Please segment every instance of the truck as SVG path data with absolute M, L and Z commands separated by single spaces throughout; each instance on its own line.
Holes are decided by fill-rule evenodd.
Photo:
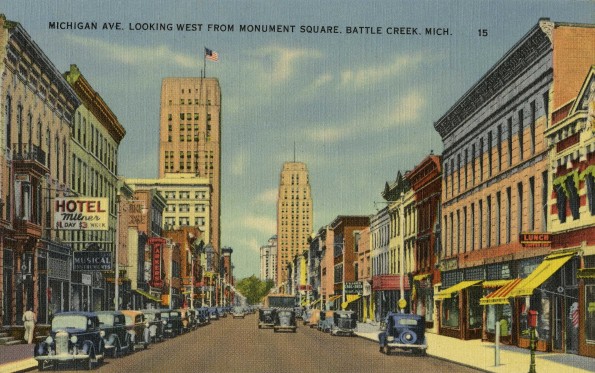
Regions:
M 265 297 L 264 304 L 264 308 L 288 308 L 292 309 L 296 306 L 295 296 L 288 294 L 270 294 Z

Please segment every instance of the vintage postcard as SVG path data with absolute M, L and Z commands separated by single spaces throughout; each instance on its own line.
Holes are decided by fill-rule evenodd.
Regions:
M 92 369 L 109 372 L 344 372 L 410 370 L 469 372 L 593 371 L 595 352 L 595 2 L 587 0 L 266 1 L 134 0 L 127 1 L 23 0 L 0 4 L 0 371 Z

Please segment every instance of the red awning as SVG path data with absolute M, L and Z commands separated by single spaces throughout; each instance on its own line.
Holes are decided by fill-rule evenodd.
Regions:
M 391 290 L 400 290 L 400 275 L 382 275 L 378 276 L 374 276 L 373 279 L 372 290 L 376 291 Z M 410 290 L 409 277 L 407 276 L 403 276 L 403 280 L 404 290 Z
M 480 305 L 501 304 L 507 304 L 509 303 L 508 299 L 510 298 L 510 294 L 521 281 L 521 278 L 518 278 L 511 281 L 507 284 L 492 292 L 486 296 L 480 299 Z

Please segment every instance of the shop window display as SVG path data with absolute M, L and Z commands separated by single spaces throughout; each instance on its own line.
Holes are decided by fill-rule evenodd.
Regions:
M 444 299 L 442 306 L 442 325 L 445 327 L 455 328 L 459 328 L 460 317 L 459 310 L 459 296 L 457 292 L 450 298 Z
M 587 342 L 595 343 L 595 284 L 590 284 L 585 286 L 585 332 Z
M 469 288 L 467 293 L 468 297 L 468 329 L 478 329 L 482 328 L 483 305 L 482 307 L 479 303 L 479 300 L 482 295 L 482 288 L 478 286 L 474 286 Z
M 496 333 L 496 322 L 500 320 L 500 334 L 503 338 L 511 335 L 512 329 L 512 308 L 510 304 L 504 305 L 497 304 L 495 305 L 487 305 L 487 331 L 490 333 Z

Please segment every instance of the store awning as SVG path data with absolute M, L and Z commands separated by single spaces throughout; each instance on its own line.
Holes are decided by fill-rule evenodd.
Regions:
M 594 279 L 595 277 L 595 268 L 582 268 L 584 269 L 579 269 L 577 273 L 577 278 L 580 279 Z
M 356 301 L 360 299 L 362 297 L 359 295 L 346 295 L 346 301 L 344 302 L 342 302 L 341 307 L 342 309 L 346 309 L 349 303 L 355 302 Z
M 486 296 L 481 298 L 479 302 L 481 306 L 482 305 L 507 304 L 509 304 L 509 298 L 511 297 L 511 293 L 523 279 L 518 278 L 514 280 L 506 280 L 507 284 L 494 291 Z
M 465 289 L 471 286 L 476 285 L 482 282 L 482 280 L 474 280 L 470 281 L 463 281 L 455 285 L 441 291 L 437 293 L 436 298 L 436 299 L 440 300 L 441 299 L 451 298 L 452 294 Z
M 424 280 L 430 276 L 431 274 L 429 273 L 425 273 L 427 274 L 420 274 L 413 276 L 413 280 L 416 281 L 420 281 Z
M 550 277 L 575 255 L 574 251 L 570 253 L 565 253 L 548 255 L 539 266 L 527 277 L 522 280 L 511 293 L 511 297 L 528 296 L 532 295 L 534 289 L 538 287 Z
M 153 301 L 160 302 L 161 300 L 161 299 L 157 297 L 152 295 L 149 293 L 139 289 L 134 289 L 137 293 Z
M 327 303 L 333 302 L 337 299 L 342 297 L 342 295 L 334 295 L 336 296 L 332 296 L 328 299 Z
M 499 288 L 507 285 L 514 280 L 508 279 L 504 279 L 502 280 L 491 280 L 485 281 L 482 283 L 482 287 L 487 289 L 492 288 Z
M 312 307 L 316 305 L 316 304 L 320 302 L 320 299 L 318 299 L 316 300 L 310 304 L 310 307 Z

